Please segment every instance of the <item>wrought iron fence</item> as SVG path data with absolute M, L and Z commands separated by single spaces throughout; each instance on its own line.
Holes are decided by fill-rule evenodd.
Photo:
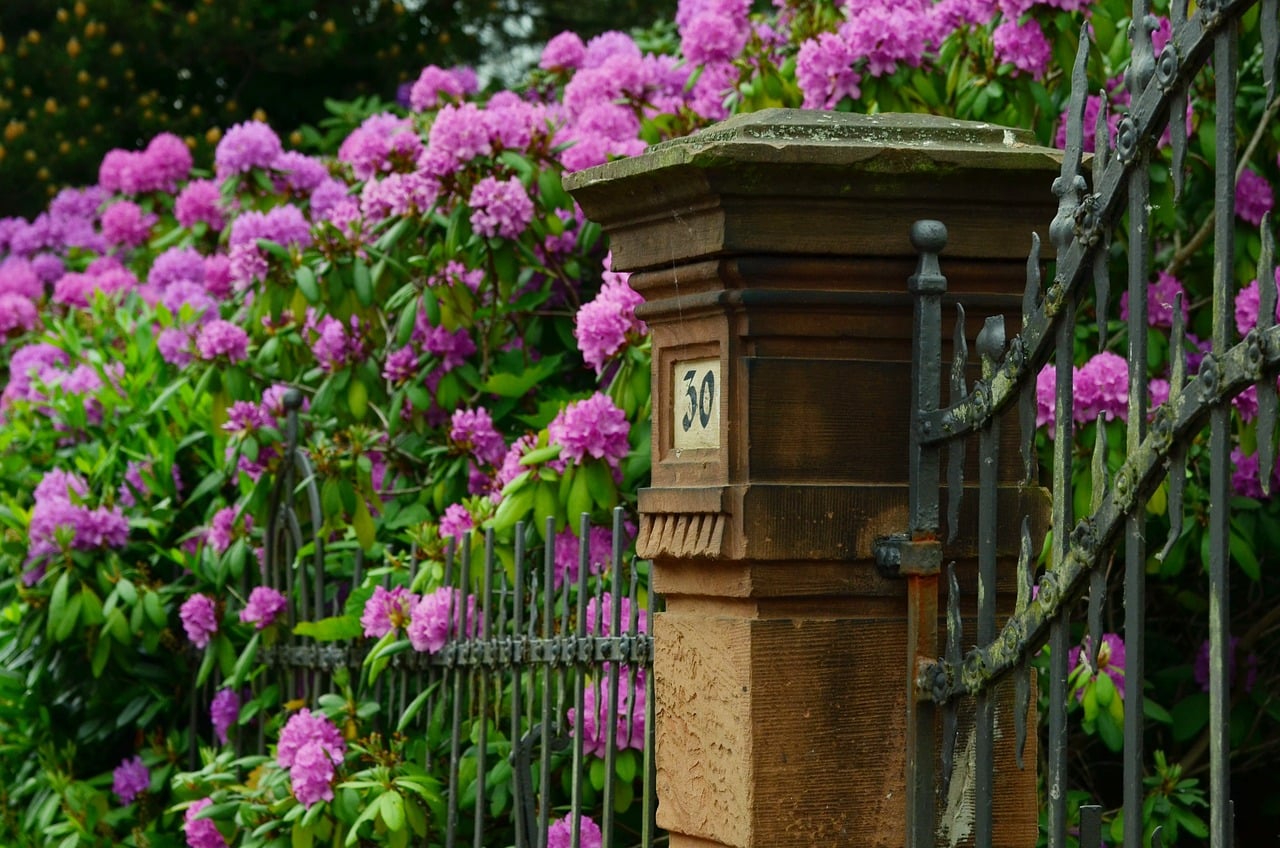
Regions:
M 268 672 L 248 681 L 255 698 L 274 686 L 297 706 L 314 706 L 332 694 L 337 676 L 363 682 L 367 695 L 380 705 L 384 732 L 429 734 L 441 742 L 424 764 L 446 785 L 444 822 L 436 822 L 446 848 L 461 844 L 546 848 L 553 820 L 569 815 L 567 844 L 582 845 L 581 817 L 598 813 L 602 846 L 651 846 L 666 840 L 655 825 L 653 650 L 646 619 L 662 602 L 648 592 L 648 563 L 624 557 L 627 535 L 623 508 L 614 509 L 610 561 L 591 563 L 587 515 L 582 514 L 576 578 L 556 583 L 554 519 L 549 518 L 538 546 L 524 523 L 517 525 L 511 550 L 498 550 L 492 530 L 449 544 L 444 555 L 441 586 L 451 589 L 447 620 L 454 623 L 440 649 L 426 653 L 393 649 L 373 657 L 369 638 L 320 641 L 294 632 L 297 624 L 342 615 L 349 595 L 363 583 L 367 564 L 359 546 L 349 547 L 351 577 L 332 574 L 334 549 L 319 534 L 305 529 L 322 508 L 314 471 L 297 435 L 301 395 L 287 396 L 286 448 L 270 499 L 260 584 L 281 591 L 288 600 L 286 633 L 278 643 L 257 651 Z M 262 721 L 256 721 L 252 739 L 236 738 L 240 752 L 267 753 Z M 203 703 L 225 681 L 215 676 L 205 685 Z M 360 671 L 371 663 L 379 669 L 372 684 Z M 204 729 L 193 705 L 192 735 Z M 246 596 L 253 585 L 247 572 L 239 588 Z M 418 577 L 419 558 L 412 556 L 409 578 Z
M 914 697 L 909 724 L 909 846 L 934 846 L 955 805 L 948 805 L 950 780 L 971 780 L 974 845 L 993 844 L 997 684 L 1012 675 L 1016 754 L 1023 761 L 1034 689 L 1032 662 L 1047 641 L 1049 652 L 1045 789 L 1049 846 L 1067 846 L 1067 711 L 1071 615 L 1087 594 L 1088 663 L 1097 667 L 1106 590 L 1104 570 L 1114 550 L 1123 561 L 1125 646 L 1123 750 L 1123 844 L 1144 846 L 1144 633 L 1146 565 L 1145 504 L 1158 485 L 1167 479 L 1171 543 L 1180 536 L 1189 443 L 1208 421 L 1209 502 L 1207 571 L 1210 729 L 1209 845 L 1232 846 L 1229 645 L 1230 400 L 1256 385 L 1261 476 L 1275 464 L 1276 373 L 1280 368 L 1280 329 L 1275 326 L 1274 239 L 1270 218 L 1262 220 L 1261 298 L 1256 329 L 1234 344 L 1231 329 L 1235 236 L 1237 27 L 1253 0 L 1210 0 L 1188 15 L 1188 0 L 1173 0 L 1171 38 L 1156 57 L 1148 26 L 1131 27 L 1132 61 L 1125 81 L 1132 98 L 1110 150 L 1105 110 L 1097 117 L 1096 148 L 1087 181 L 1082 152 L 1089 38 L 1084 30 L 1072 77 L 1064 160 L 1053 189 L 1060 206 L 1048 234 L 1056 253 L 1052 283 L 1042 292 L 1039 238 L 1032 239 L 1020 334 L 1006 344 L 1002 317 L 990 319 L 976 341 L 982 379 L 966 387 L 967 350 L 962 309 L 954 337 L 949 406 L 942 406 L 943 356 L 942 301 L 947 285 L 938 257 L 947 237 L 939 222 L 919 221 L 911 233 L 921 261 L 908 286 L 915 298 L 916 358 L 913 367 L 910 533 L 882 541 L 879 553 L 909 580 L 911 683 Z M 1173 309 L 1171 389 L 1166 403 L 1149 410 L 1147 285 L 1151 270 L 1149 166 L 1163 131 L 1171 131 L 1174 190 L 1181 192 L 1188 131 L 1183 121 L 1189 85 L 1212 62 L 1216 135 L 1212 347 L 1195 376 L 1188 375 L 1180 304 Z M 1098 426 L 1089 514 L 1077 518 L 1072 480 L 1073 355 L 1082 301 L 1094 295 L 1103 342 L 1110 285 L 1106 260 L 1111 232 L 1127 225 L 1129 382 L 1124 463 L 1108 477 L 1104 426 Z M 1000 423 L 1015 406 L 1023 446 L 1024 486 L 1035 482 L 1036 375 L 1052 355 L 1057 373 L 1052 469 L 1051 551 L 1046 569 L 1036 578 L 1030 522 L 1022 520 L 1013 610 L 997 615 L 997 530 L 1021 519 L 996 514 Z M 953 563 L 939 587 L 946 543 L 955 538 L 963 481 L 965 439 L 978 439 L 978 585 L 960 587 Z M 1276 103 L 1276 63 L 1280 38 L 1276 0 L 1262 0 L 1260 18 L 1266 97 Z M 1087 804 L 1080 810 L 1079 846 L 1101 848 L 1101 807 Z M 976 632 L 963 633 L 961 594 L 977 598 Z M 946 645 L 939 654 L 938 600 L 945 595 Z M 1145 23 L 1151 12 L 1149 0 L 1134 0 L 1132 20 Z M 946 446 L 947 539 L 943 540 L 941 506 Z M 962 775 L 956 752 L 971 744 L 974 756 Z M 961 731 L 967 703 L 973 705 L 972 729 Z M 933 732 L 940 713 L 941 748 Z M 1149 844 L 1162 843 L 1158 827 Z

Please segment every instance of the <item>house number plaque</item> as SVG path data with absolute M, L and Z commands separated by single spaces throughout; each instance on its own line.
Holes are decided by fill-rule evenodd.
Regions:
M 718 357 L 705 359 L 674 362 L 673 397 L 673 445 L 676 450 L 695 449 L 715 449 L 720 447 L 720 393 L 722 389 L 721 363 Z

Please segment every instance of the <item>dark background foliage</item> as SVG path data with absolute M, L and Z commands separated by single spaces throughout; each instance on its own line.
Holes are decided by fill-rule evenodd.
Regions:
M 482 65 L 498 76 L 520 72 L 542 42 L 568 28 L 586 37 L 611 29 L 626 29 L 674 12 L 675 0 L 615 0 L 519 2 L 512 0 L 365 0 L 152 0 L 4 0 L 0 5 L 0 215 L 35 215 L 57 187 L 95 182 L 102 154 L 115 147 L 134 149 L 164 130 L 183 136 L 201 161 L 208 161 L 220 130 L 260 112 L 283 134 L 324 117 L 324 101 L 373 96 L 391 102 L 400 83 L 415 79 L 423 65 Z

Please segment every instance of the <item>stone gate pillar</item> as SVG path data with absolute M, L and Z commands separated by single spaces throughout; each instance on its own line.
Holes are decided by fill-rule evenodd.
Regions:
M 658 821 L 676 846 L 903 846 L 905 838 L 906 606 L 903 581 L 877 573 L 871 545 L 877 536 L 906 530 L 912 305 L 906 282 L 916 263 L 908 232 L 918 218 L 941 219 L 950 231 L 943 259 L 950 301 L 961 300 L 969 312 L 971 344 L 985 316 L 1002 311 L 1011 336 L 1017 330 L 1032 230 L 1044 237 L 1057 205 L 1049 189 L 1060 161 L 1021 131 L 919 115 L 872 116 L 771 109 L 739 117 L 646 153 L 568 176 L 565 186 L 611 237 L 614 270 L 629 271 L 653 337 L 653 480 L 640 494 L 639 554 L 654 561 L 654 586 L 668 604 L 653 626 L 656 648 Z M 1034 845 L 1036 826 L 1035 767 L 1019 773 L 1009 752 L 998 755 L 997 846 Z M 1017 426 L 1006 426 L 1002 497 L 1021 498 Z M 1005 589 L 1010 594 L 1018 527 L 1001 530 Z M 963 533 L 946 558 L 976 560 L 974 533 Z

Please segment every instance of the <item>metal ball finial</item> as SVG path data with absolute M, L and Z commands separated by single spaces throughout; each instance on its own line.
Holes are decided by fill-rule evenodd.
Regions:
M 304 398 L 302 392 L 295 388 L 291 388 L 283 395 L 283 405 L 286 410 L 298 410 L 302 407 Z
M 917 252 L 933 254 L 939 253 L 946 247 L 948 234 L 946 227 L 941 221 L 924 219 L 915 221 L 910 228 L 910 241 Z

